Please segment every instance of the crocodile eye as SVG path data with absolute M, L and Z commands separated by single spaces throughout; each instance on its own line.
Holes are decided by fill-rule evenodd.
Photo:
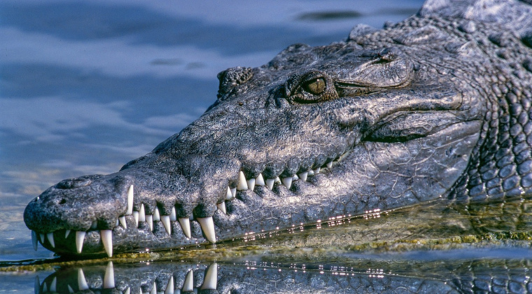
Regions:
M 324 79 L 325 78 L 317 78 L 306 82 L 303 86 L 304 90 L 310 93 L 315 95 L 319 95 L 323 93 L 325 91 L 326 87 L 326 83 Z

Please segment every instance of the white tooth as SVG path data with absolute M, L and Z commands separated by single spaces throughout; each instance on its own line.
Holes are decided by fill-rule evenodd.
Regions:
M 173 276 L 170 276 L 170 277 L 167 284 L 164 294 L 174 294 L 174 280 Z
M 179 218 L 178 220 L 182 228 L 184 234 L 187 238 L 191 238 L 191 234 L 190 223 L 189 218 Z
M 283 178 L 282 181 L 283 185 L 284 185 L 289 189 L 290 189 L 293 179 L 293 177 L 286 177 L 288 178 Z
M 248 179 L 247 184 L 249 188 L 249 190 L 254 190 L 255 185 L 256 181 L 254 178 L 249 180 Z
M 34 284 L 34 292 L 35 294 L 39 294 L 41 293 L 40 284 L 39 276 L 38 275 L 35 277 Z
M 157 286 L 155 281 L 154 280 L 151 292 L 151 294 L 157 294 Z
M 317 167 L 319 168 L 317 168 L 314 170 L 314 174 L 319 174 L 321 169 L 322 168 Z
M 89 289 L 89 287 L 86 280 L 82 269 L 80 267 L 78 270 L 78 287 L 81 291 Z
M 42 292 L 44 293 L 48 292 L 48 290 L 46 282 L 43 282 L 43 287 Z
M 194 290 L 193 287 L 193 272 L 194 271 L 190 270 L 189 271 L 187 274 L 183 285 L 182 292 L 191 292 Z
M 65 231 L 65 239 L 68 238 L 69 235 L 71 231 L 72 230 L 68 229 Z
M 231 200 L 233 197 L 231 190 L 228 186 L 227 189 L 226 200 Z
M 311 168 L 308 172 L 308 176 L 314 176 L 314 172 Z
M 67 284 L 67 286 L 69 293 L 75 293 L 71 286 Z
M 138 227 L 139 219 L 139 212 L 135 211 L 134 210 L 133 214 L 135 222 L 135 227 Z
M 113 253 L 113 249 L 112 232 L 111 230 L 101 230 L 100 233 L 103 245 L 106 252 L 109 257 L 112 257 Z
M 130 294 L 130 287 L 128 287 L 124 292 L 124 294 Z
M 328 163 L 327 162 L 327 166 L 326 164 L 327 168 L 330 168 L 328 169 L 332 168 L 333 161 L 332 163 L 332 161 Z
M 275 179 L 267 179 L 266 181 L 266 185 L 268 188 L 268 189 L 272 190 L 275 182 Z
M 232 198 L 235 198 L 236 197 L 237 189 L 235 188 L 231 188 Z
M 123 217 L 119 217 L 119 221 L 123 228 L 126 229 L 127 229 L 127 224 L 125 216 L 121 216 Z
M 308 172 L 304 172 L 299 174 L 299 178 L 303 181 L 306 181 L 307 180 Z
M 207 240 L 212 243 L 215 243 L 216 241 L 214 226 L 213 219 L 212 217 L 208 217 L 204 218 L 197 218 L 198 221 Z
M 153 232 L 153 216 L 151 215 L 146 215 L 146 220 L 149 226 L 151 232 L 152 230 Z
M 227 214 L 226 209 L 225 201 L 222 202 L 218 204 L 217 205 L 218 209 L 224 213 L 225 214 Z
M 82 253 L 83 243 L 84 245 L 84 240 L 86 233 L 85 231 L 76 231 L 76 245 L 77 251 L 78 253 Z
M 52 247 L 55 248 L 55 245 L 53 233 L 47 233 L 47 238 Z
M 215 263 L 208 267 L 206 274 L 205 275 L 205 276 L 203 284 L 201 287 L 202 290 L 216 290 L 217 284 L 217 264 Z
M 248 190 L 248 187 L 246 179 L 244 173 L 241 171 L 240 170 L 239 176 L 237 188 L 237 190 Z
M 293 177 L 293 181 L 295 181 L 299 179 L 298 175 L 296 173 Z
M 145 214 L 144 204 L 141 204 L 141 207 L 139 213 L 139 222 L 144 222 L 146 221 Z
M 263 177 L 261 173 L 260 172 L 256 179 L 256 185 L 261 186 L 265 186 L 265 182 Z
M 161 217 L 161 221 L 166 230 L 169 235 L 171 235 L 171 229 L 170 216 L 166 215 L 164 215 Z
M 54 277 L 50 286 L 50 287 L 49 291 L 52 292 L 57 292 L 57 279 L 58 278 Z
M 43 234 L 39 234 L 40 240 L 42 245 L 43 243 L 44 245 L 45 239 L 45 235 Z
M 276 177 L 275 180 L 275 182 L 280 183 L 281 183 L 281 181 L 279 177 Z
M 111 261 L 109 262 L 108 263 L 105 272 L 103 284 L 103 288 L 106 289 L 111 289 L 115 288 L 115 284 L 114 271 L 113 263 Z
M 36 232 L 32 230 L 31 232 L 32 242 L 33 247 L 35 251 L 37 251 L 38 245 L 37 234 Z
M 134 187 L 135 186 L 131 185 L 128 190 L 127 205 L 127 210 L 126 215 L 130 215 L 133 213 L 134 191 Z
M 177 220 L 175 207 L 172 207 L 170 218 L 171 221 L 175 221 Z
M 120 224 L 118 219 L 117 218 L 115 225 L 115 227 L 119 226 Z
M 160 213 L 157 207 L 156 206 L 153 216 L 153 220 L 156 221 L 160 221 Z
M 97 222 L 95 221 L 93 221 L 91 225 L 91 229 L 95 229 L 93 230 L 97 229 Z

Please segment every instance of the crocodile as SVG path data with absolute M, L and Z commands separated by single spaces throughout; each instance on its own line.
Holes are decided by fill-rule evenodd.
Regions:
M 531 1 L 473 0 L 428 0 L 416 15 L 396 24 L 387 23 L 381 31 L 364 25 L 355 26 L 346 40 L 323 46 L 291 45 L 266 64 L 256 68 L 234 67 L 220 73 L 217 100 L 195 121 L 157 146 L 149 153 L 124 165 L 118 172 L 107 175 L 90 175 L 64 180 L 46 190 L 27 205 L 24 214 L 25 223 L 32 232 L 33 246 L 39 244 L 61 255 L 80 256 L 101 255 L 145 249 L 164 250 L 233 239 L 248 234 L 277 231 L 301 225 L 318 224 L 332 218 L 346 218 L 434 201 L 445 203 L 472 203 L 530 198 L 532 190 L 532 16 Z

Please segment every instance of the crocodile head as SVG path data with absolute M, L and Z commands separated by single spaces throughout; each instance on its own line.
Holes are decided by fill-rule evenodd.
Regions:
M 461 70 L 449 71 L 445 65 L 451 58 L 455 67 L 460 63 L 450 52 L 434 54 L 429 47 L 417 48 L 396 43 L 362 44 L 351 41 L 324 46 L 291 45 L 267 64 L 257 68 L 231 68 L 219 74 L 220 85 L 217 101 L 197 120 L 159 145 L 150 153 L 128 163 L 118 172 L 107 175 L 95 175 L 65 180 L 51 187 L 29 203 L 24 214 L 26 224 L 45 247 L 61 254 L 80 255 L 100 254 L 145 249 L 170 249 L 198 243 L 227 240 L 247 234 L 273 231 L 324 221 L 329 219 L 406 206 L 448 196 L 464 173 L 478 143 L 486 106 L 478 97 L 477 89 Z

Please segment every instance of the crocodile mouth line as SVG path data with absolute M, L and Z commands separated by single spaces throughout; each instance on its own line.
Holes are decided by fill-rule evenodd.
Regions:
M 113 232 L 116 228 L 120 227 L 126 230 L 132 225 L 139 230 L 148 230 L 153 233 L 156 222 L 160 222 L 163 226 L 167 234 L 172 237 L 174 231 L 173 227 L 180 227 L 183 235 L 188 240 L 192 239 L 191 221 L 197 221 L 206 240 L 211 243 L 217 243 L 213 216 L 203 217 L 178 217 L 175 206 L 173 206 L 169 215 L 163 215 L 157 207 L 153 210 L 153 214 L 147 214 L 144 203 L 140 203 L 139 209 L 135 210 L 135 187 L 133 183 L 128 187 L 127 196 L 127 210 L 117 218 L 115 226 L 111 229 L 98 229 L 98 225 L 97 221 L 93 221 L 91 227 L 85 231 L 81 230 L 63 229 L 41 234 L 31 229 L 32 243 L 34 250 L 37 250 L 39 241 L 43 246 L 47 245 L 55 250 L 57 238 L 62 238 L 66 240 L 70 234 L 74 234 L 76 253 L 82 254 L 84 245 L 87 241 L 87 234 L 94 232 L 98 233 L 102 244 L 108 257 L 112 257 L 113 253 Z M 347 152 L 333 159 L 326 160 L 320 167 L 310 168 L 304 172 L 296 173 L 292 176 L 282 177 L 282 173 L 274 178 L 264 178 L 261 172 L 255 177 L 250 177 L 246 178 L 244 171 L 239 171 L 238 179 L 235 183 L 231 183 L 227 186 L 225 199 L 221 203 L 217 203 L 217 210 L 227 216 L 226 202 L 231 202 L 236 198 L 239 191 L 255 191 L 256 186 L 261 186 L 273 192 L 276 185 L 281 185 L 290 189 L 295 181 L 302 181 L 307 182 L 311 178 L 322 172 L 324 168 L 331 170 L 333 166 L 333 162 L 337 162 L 341 160 Z

